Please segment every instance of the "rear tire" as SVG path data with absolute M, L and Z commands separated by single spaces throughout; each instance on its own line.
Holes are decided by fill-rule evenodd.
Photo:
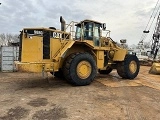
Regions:
M 63 70 L 64 77 L 66 78 L 68 82 L 72 83 L 73 85 L 82 86 L 90 84 L 94 79 L 97 73 L 97 69 L 95 61 L 93 57 L 88 53 L 76 53 L 71 55 L 70 55 L 65 62 Z
M 138 75 L 140 67 L 139 61 L 137 57 L 138 56 L 132 55 L 126 55 L 125 60 L 121 62 L 118 62 L 117 65 L 117 72 L 119 75 L 120 76 L 125 79 L 133 79 Z

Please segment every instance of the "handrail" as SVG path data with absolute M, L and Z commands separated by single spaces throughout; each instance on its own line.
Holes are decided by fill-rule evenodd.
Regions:
M 75 24 L 79 23 L 77 22 L 72 21 L 68 24 L 66 24 L 66 30 L 65 30 L 66 32 L 69 27 L 69 31 L 71 34 L 71 39 L 74 39 L 75 35 L 75 29 L 74 31 Z

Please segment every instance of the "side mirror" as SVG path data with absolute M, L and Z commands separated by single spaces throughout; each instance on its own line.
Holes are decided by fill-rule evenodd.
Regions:
M 105 30 L 106 30 L 106 23 L 103 23 L 102 25 L 102 29 Z

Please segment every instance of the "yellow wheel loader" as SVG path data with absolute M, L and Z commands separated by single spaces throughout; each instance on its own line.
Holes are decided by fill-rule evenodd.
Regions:
M 138 75 L 140 67 L 138 58 L 134 55 L 127 54 L 127 50 L 120 47 L 111 39 L 109 30 L 106 30 L 106 24 L 92 20 L 87 19 L 82 21 L 78 23 L 73 21 L 69 24 L 66 24 L 64 19 L 60 16 L 61 27 L 61 31 L 53 27 L 45 28 L 25 28 L 21 31 L 20 38 L 20 50 L 18 66 L 18 70 L 22 71 L 33 72 L 49 72 L 55 76 L 64 78 L 71 84 L 80 86 L 83 85 L 87 85 L 91 83 L 95 78 L 98 72 L 101 74 L 109 74 L 113 69 L 117 69 L 117 73 L 124 79 L 134 79 Z

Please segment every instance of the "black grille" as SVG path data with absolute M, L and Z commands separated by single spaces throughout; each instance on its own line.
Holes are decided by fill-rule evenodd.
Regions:
M 21 61 L 22 49 L 22 43 L 23 31 L 21 31 L 19 38 L 20 39 L 19 42 L 20 42 L 19 45 L 19 55 L 18 60 Z
M 43 59 L 50 59 L 50 35 L 49 31 L 44 31 L 43 34 Z

